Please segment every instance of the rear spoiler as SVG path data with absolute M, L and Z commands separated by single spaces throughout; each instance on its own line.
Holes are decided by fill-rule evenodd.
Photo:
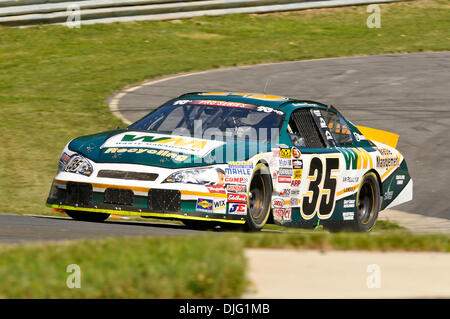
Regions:
M 356 126 L 356 127 L 367 139 L 385 144 L 391 147 L 396 148 L 398 142 L 399 136 L 398 134 L 393 133 L 381 130 L 371 128 L 362 126 Z

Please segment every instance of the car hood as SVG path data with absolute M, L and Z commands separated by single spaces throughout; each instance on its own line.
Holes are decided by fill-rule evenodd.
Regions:
M 116 130 L 80 137 L 69 143 L 69 149 L 79 153 L 97 163 L 123 163 L 147 165 L 169 168 L 179 168 L 226 163 L 232 161 L 246 160 L 255 155 L 262 152 L 271 151 L 270 143 L 264 142 L 235 139 L 234 141 L 222 141 L 166 134 L 153 133 L 141 131 Z

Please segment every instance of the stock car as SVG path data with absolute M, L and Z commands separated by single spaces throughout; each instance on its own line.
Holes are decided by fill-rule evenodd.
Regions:
M 267 223 L 308 229 L 320 225 L 333 232 L 348 229 L 355 231 L 369 231 L 374 225 L 380 211 L 411 200 L 413 185 L 404 157 L 396 148 L 398 134 L 355 125 L 349 121 L 334 107 L 319 102 L 262 94 L 226 92 L 196 92 L 182 95 L 169 101 L 126 128 L 76 138 L 68 143 L 63 150 L 46 205 L 64 211 L 73 219 L 88 221 L 104 221 L 112 214 L 180 220 L 189 227 L 206 228 L 219 225 L 239 225 L 250 231 L 258 231 Z

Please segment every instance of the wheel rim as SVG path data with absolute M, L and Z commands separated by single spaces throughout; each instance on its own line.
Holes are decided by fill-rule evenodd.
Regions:
M 250 186 L 249 199 L 249 212 L 251 217 L 256 220 L 260 218 L 264 211 L 265 193 L 266 193 L 264 180 L 262 176 L 258 174 L 252 181 Z
M 375 201 L 374 196 L 374 191 L 372 185 L 369 183 L 365 183 L 362 187 L 359 194 L 357 212 L 359 221 L 363 224 L 367 224 L 370 220 L 373 214 Z

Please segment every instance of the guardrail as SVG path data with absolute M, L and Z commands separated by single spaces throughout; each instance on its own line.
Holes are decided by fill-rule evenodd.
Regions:
M 213 16 L 238 13 L 259 13 L 329 7 L 369 4 L 374 3 L 395 2 L 401 0 L 323 0 L 319 1 L 309 0 L 298 1 L 290 0 L 84 0 L 78 1 L 56 0 L 0 0 L 0 25 L 15 26 L 21 26 L 41 24 L 63 24 L 77 16 L 80 24 L 106 23 L 149 20 L 165 20 L 196 17 L 206 15 Z

